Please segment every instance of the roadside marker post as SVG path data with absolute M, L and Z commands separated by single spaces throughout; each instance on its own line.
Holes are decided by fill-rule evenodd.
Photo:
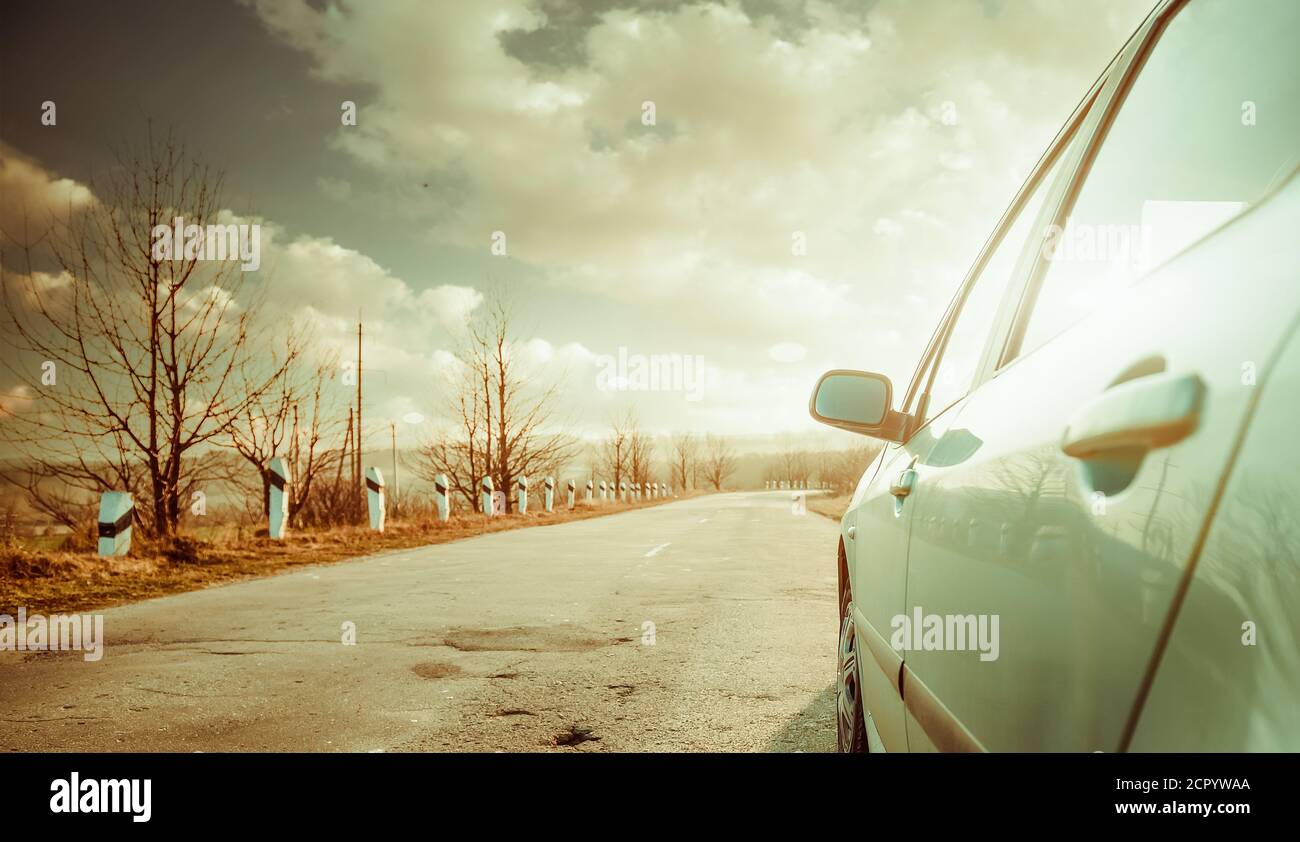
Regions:
M 481 508 L 484 515 L 491 516 L 495 514 L 493 505 L 494 497 L 494 485 L 490 476 L 485 476 L 482 480 L 480 485 L 481 493 Z
M 517 508 L 519 514 L 525 514 L 527 509 L 528 480 L 526 476 L 521 476 L 517 482 Z
M 589 479 L 586 484 L 586 501 L 589 505 L 592 501 L 593 495 L 593 481 Z
M 134 512 L 133 496 L 125 492 L 104 492 L 101 497 L 97 524 L 98 530 L 97 552 L 102 557 L 125 556 L 130 550 Z
M 273 540 L 283 540 L 287 531 L 289 507 L 289 484 L 291 480 L 288 469 L 281 457 L 274 457 L 268 464 L 270 479 L 268 535 Z
M 622 499 L 623 504 L 628 502 L 628 490 L 627 483 L 624 481 L 619 483 L 619 489 Z
M 571 479 L 567 481 L 567 508 L 573 509 L 575 505 L 575 498 L 576 484 L 574 480 Z
M 544 480 L 544 508 L 547 513 L 553 512 L 554 479 L 548 476 Z
M 445 474 L 440 473 L 435 475 L 434 479 L 435 487 L 435 502 L 437 509 L 438 520 L 444 523 L 448 521 L 450 512 L 449 493 L 449 487 L 448 480 Z
M 370 530 L 384 532 L 386 507 L 385 483 L 381 470 L 377 467 L 371 466 L 366 469 L 365 480 L 369 517 Z

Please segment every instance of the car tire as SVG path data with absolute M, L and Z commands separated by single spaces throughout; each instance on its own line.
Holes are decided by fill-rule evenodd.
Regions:
M 837 663 L 836 694 L 837 749 L 838 753 L 867 753 L 869 749 L 858 667 L 858 650 L 852 614 L 851 592 L 846 580 L 841 589 L 840 610 L 841 617 Z

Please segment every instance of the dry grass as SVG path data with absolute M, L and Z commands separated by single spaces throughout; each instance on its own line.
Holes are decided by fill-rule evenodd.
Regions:
M 654 500 L 632 505 L 578 503 L 573 510 L 539 511 L 488 518 L 474 513 L 454 515 L 446 525 L 432 518 L 390 522 L 382 534 L 357 525 L 313 532 L 291 532 L 282 543 L 234 526 L 196 529 L 171 546 L 156 546 L 134 541 L 131 554 L 120 558 L 99 558 L 78 538 L 57 551 L 14 540 L 0 546 L 0 613 L 14 614 L 18 606 L 26 606 L 29 612 L 51 613 L 86 610 L 207 587 L 215 584 L 278 574 L 307 565 L 334 562 L 378 552 L 443 543 L 494 532 L 573 521 L 663 504 L 669 500 Z
M 810 495 L 806 498 L 807 509 L 837 521 L 841 519 L 847 508 L 852 495 L 847 493 L 832 496 L 828 494 Z

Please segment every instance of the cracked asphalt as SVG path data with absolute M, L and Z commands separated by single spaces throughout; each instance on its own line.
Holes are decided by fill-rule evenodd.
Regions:
M 0 653 L 0 749 L 13 751 L 832 751 L 834 747 L 835 567 L 836 525 L 826 517 L 792 514 L 788 492 L 712 495 L 584 521 L 493 534 L 454 543 L 394 552 L 107 609 L 103 660 L 86 663 L 79 653 Z M 355 645 L 344 644 L 349 628 L 355 628 Z

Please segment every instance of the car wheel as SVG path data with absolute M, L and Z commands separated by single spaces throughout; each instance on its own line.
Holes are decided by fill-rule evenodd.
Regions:
M 841 625 L 839 638 L 836 692 L 837 716 L 837 750 L 841 753 L 868 753 L 867 733 L 858 671 L 856 637 L 852 614 L 851 596 L 846 586 L 841 599 Z

